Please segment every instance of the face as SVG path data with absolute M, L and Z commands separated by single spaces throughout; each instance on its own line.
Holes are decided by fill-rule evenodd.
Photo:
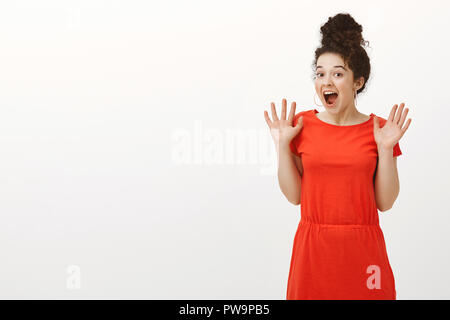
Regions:
M 316 91 L 327 111 L 334 113 L 340 112 L 348 108 L 355 108 L 354 102 L 356 90 L 362 87 L 364 79 L 362 76 L 356 83 L 354 80 L 353 72 L 344 62 L 340 55 L 333 53 L 325 53 L 320 55 L 316 63 L 315 88 Z M 332 91 L 336 93 L 330 96 L 324 95 L 325 91 Z M 327 103 L 327 100 L 333 103 Z

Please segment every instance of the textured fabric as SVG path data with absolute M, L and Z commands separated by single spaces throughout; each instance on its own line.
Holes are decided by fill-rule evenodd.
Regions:
M 299 112 L 295 115 L 293 125 L 297 124 L 299 117 L 303 115 L 303 128 L 290 144 L 291 151 L 302 159 L 303 171 L 301 179 L 301 217 L 294 240 L 287 287 L 287 299 L 359 299 L 396 299 L 394 276 L 389 262 L 383 233 L 379 225 L 378 212 L 375 199 L 374 184 L 378 156 L 377 147 L 373 134 L 373 119 L 375 115 L 371 112 L 369 120 L 359 124 L 347 126 L 339 126 L 327 123 L 318 118 L 316 109 Z M 402 155 L 398 142 L 393 149 L 393 156 Z M 384 126 L 386 119 L 378 117 L 380 127 Z

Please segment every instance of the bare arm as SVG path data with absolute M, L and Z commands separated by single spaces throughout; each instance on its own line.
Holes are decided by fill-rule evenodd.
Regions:
M 295 205 L 300 205 L 301 183 L 301 159 L 292 153 L 289 147 L 289 144 L 280 146 L 278 153 L 278 179 L 280 188 L 283 193 L 289 202 Z
M 386 211 L 392 208 L 393 205 L 398 196 L 399 192 L 399 182 L 397 166 L 397 158 L 393 156 L 393 150 L 391 149 L 384 150 L 379 148 L 378 153 L 379 155 L 375 180 L 375 196 L 377 207 L 380 211 Z
M 393 156 L 393 149 L 398 142 L 402 137 L 408 128 L 411 122 L 411 118 L 405 123 L 407 113 L 408 114 L 409 108 L 404 109 L 404 103 L 402 103 L 397 111 L 398 104 L 394 105 L 387 119 L 382 127 L 380 127 L 378 117 L 374 117 L 374 139 L 377 144 L 378 154 L 378 159 L 377 170 L 375 178 L 375 197 L 378 209 L 382 211 L 390 210 L 399 194 L 399 182 L 397 166 L 397 158 Z
M 283 99 L 282 104 L 281 119 L 278 118 L 274 103 L 271 103 L 273 122 L 269 117 L 267 111 L 264 111 L 264 115 L 274 141 L 277 152 L 278 160 L 278 180 L 282 192 L 288 200 L 290 202 L 296 205 L 300 205 L 301 178 L 302 170 L 300 158 L 293 154 L 290 148 L 290 144 L 293 138 L 298 135 L 303 126 L 303 118 L 299 117 L 296 126 L 292 126 L 295 113 L 296 103 L 293 101 L 288 118 L 286 120 L 286 99 Z

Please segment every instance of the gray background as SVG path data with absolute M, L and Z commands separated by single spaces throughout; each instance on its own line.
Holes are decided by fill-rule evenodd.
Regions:
M 0 298 L 11 299 L 285 299 L 292 245 L 301 210 L 288 202 L 279 189 L 276 173 L 276 155 L 263 113 L 273 100 L 280 111 L 282 98 L 297 102 L 297 111 L 323 108 L 315 105 L 311 65 L 315 48 L 319 45 L 319 27 L 338 12 L 349 12 L 363 27 L 363 37 L 369 41 L 372 72 L 366 91 L 358 99 L 358 111 L 387 118 L 393 105 L 405 102 L 413 122 L 399 143 L 404 154 L 399 157 L 400 194 L 392 209 L 379 215 L 395 280 L 398 299 L 450 299 L 449 171 L 449 88 L 448 39 L 450 6 L 447 1 L 405 2 L 317 1 L 46 1 L 1 2 L 0 9 L 0 272 Z

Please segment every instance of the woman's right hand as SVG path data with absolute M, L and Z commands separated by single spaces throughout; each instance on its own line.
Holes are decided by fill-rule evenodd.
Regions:
M 270 129 L 271 134 L 277 147 L 281 145 L 288 145 L 295 136 L 299 133 L 303 126 L 303 117 L 300 117 L 296 126 L 294 128 L 292 125 L 295 114 L 296 103 L 292 101 L 290 113 L 286 121 L 286 99 L 283 99 L 282 102 L 281 118 L 279 120 L 276 112 L 275 105 L 272 101 L 271 104 L 272 115 L 273 121 L 271 121 L 266 110 L 264 110 L 264 115 L 267 123 Z

